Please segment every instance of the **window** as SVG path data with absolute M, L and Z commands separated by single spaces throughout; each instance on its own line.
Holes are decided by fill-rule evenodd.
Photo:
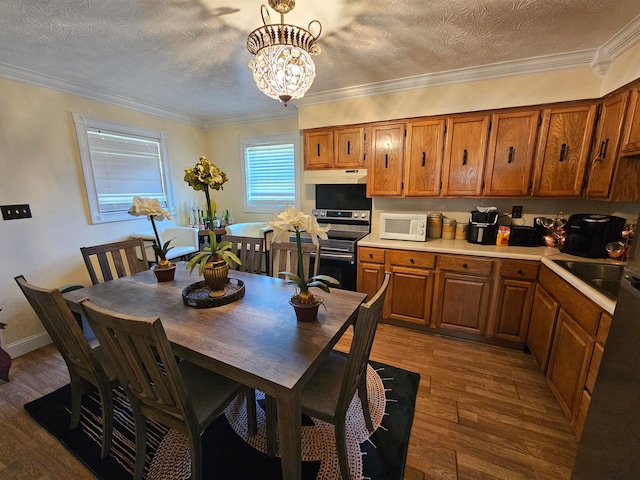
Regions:
M 245 181 L 243 187 L 243 207 L 245 212 L 266 212 L 271 213 L 282 210 L 287 206 L 298 206 L 298 174 L 297 161 L 299 149 L 299 137 L 297 133 L 288 134 L 245 138 L 241 138 L 241 163 Z
M 135 196 L 158 198 L 164 209 L 173 210 L 173 200 L 169 180 L 169 166 L 167 150 L 167 136 L 165 132 L 92 118 L 73 113 L 91 216 L 92 224 L 135 219 L 127 213 Z

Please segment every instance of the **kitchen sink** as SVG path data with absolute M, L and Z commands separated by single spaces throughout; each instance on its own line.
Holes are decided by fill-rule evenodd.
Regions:
M 589 262 L 569 260 L 552 260 L 557 264 L 564 268 L 569 272 L 610 298 L 616 301 L 620 286 L 620 281 L 624 267 L 623 265 L 617 265 L 606 263 Z

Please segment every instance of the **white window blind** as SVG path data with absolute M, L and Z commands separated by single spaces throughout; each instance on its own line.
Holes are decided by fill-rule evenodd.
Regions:
M 166 159 L 166 134 L 163 132 L 93 119 L 79 115 L 74 115 L 91 213 L 92 223 L 99 223 L 122 220 L 135 219 L 127 213 L 131 205 L 133 196 L 157 198 L 165 209 L 171 210 L 172 203 L 168 183 L 168 163 Z
M 243 196 L 244 210 L 248 212 L 273 212 L 282 210 L 287 205 L 292 206 L 297 205 L 297 174 L 296 161 L 298 149 L 299 137 L 295 134 L 274 136 L 245 138 L 241 139 L 241 150 L 244 154 L 243 166 L 245 182 Z

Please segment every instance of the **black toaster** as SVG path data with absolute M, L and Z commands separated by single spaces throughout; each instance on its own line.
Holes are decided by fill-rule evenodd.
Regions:
M 529 226 L 514 226 L 516 225 L 510 227 L 509 246 L 524 246 L 531 247 L 540 245 L 540 233 L 535 227 Z

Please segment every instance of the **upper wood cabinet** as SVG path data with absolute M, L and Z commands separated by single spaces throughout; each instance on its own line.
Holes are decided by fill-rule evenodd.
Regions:
M 585 198 L 608 198 L 618 154 L 622 132 L 623 123 L 629 95 L 627 91 L 604 100 L 600 107 L 600 113 L 592 150 L 591 161 L 588 167 L 588 180 L 585 192 Z
M 386 123 L 373 125 L 371 129 L 371 156 L 368 166 L 367 196 L 401 196 L 403 192 L 403 172 L 405 133 L 405 122 L 390 122 Z
M 304 170 L 360 168 L 364 166 L 365 156 L 365 128 L 361 126 L 306 130 L 304 134 Z
M 535 144 L 540 116 L 540 110 L 495 113 L 491 117 L 491 132 L 487 154 L 484 191 L 485 196 L 509 196 L 513 197 L 524 196 L 528 194 L 530 186 Z
M 640 154 L 640 86 L 631 89 L 630 96 L 629 107 L 627 113 L 620 155 L 622 156 L 635 155 Z
M 440 191 L 440 178 L 442 166 L 445 123 L 444 119 L 431 119 L 411 122 L 407 124 L 407 151 L 405 157 L 404 196 L 437 196 Z
M 597 108 L 595 104 L 573 106 L 544 109 L 536 154 L 533 187 L 532 195 L 546 197 L 576 197 L 580 196 L 589 153 Z
M 490 115 L 470 115 L 453 117 L 446 120 L 445 152 L 444 156 L 441 195 L 446 196 L 479 196 L 482 191 L 482 184 L 490 120 Z

